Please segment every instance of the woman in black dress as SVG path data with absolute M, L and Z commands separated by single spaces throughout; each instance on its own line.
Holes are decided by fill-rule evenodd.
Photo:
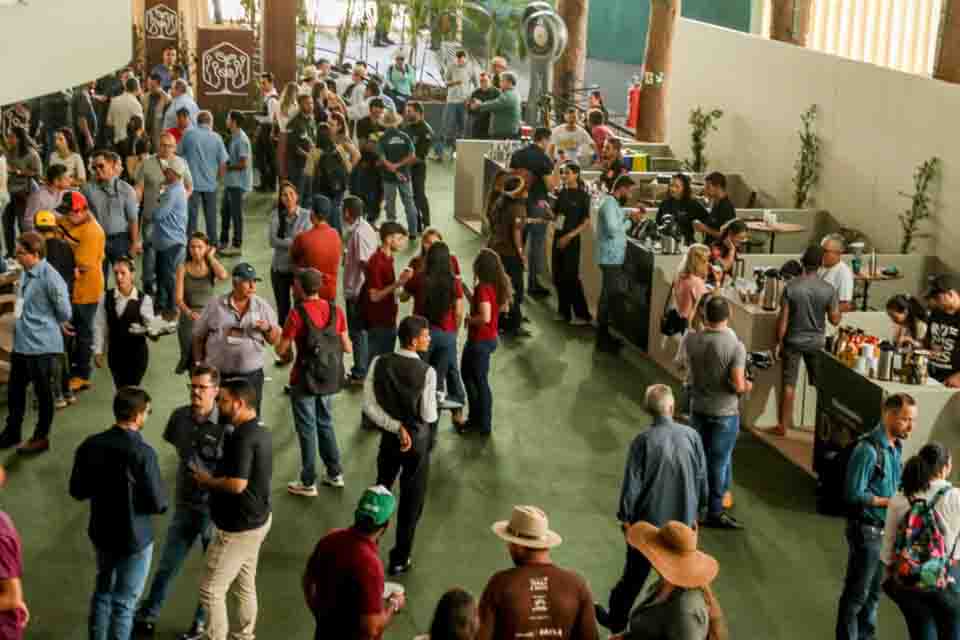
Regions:
M 658 225 L 663 224 L 664 217 L 668 215 L 673 217 L 687 245 L 692 245 L 695 241 L 693 222 L 697 220 L 704 220 L 708 215 L 706 208 L 698 201 L 692 197 L 691 181 L 687 174 L 677 173 L 671 180 L 667 196 L 658 209 L 656 221 Z
M 134 284 L 135 265 L 131 257 L 122 257 L 117 260 L 113 268 L 117 286 L 104 294 L 97 311 L 94 342 L 95 362 L 99 369 L 106 364 L 109 368 L 117 389 L 127 386 L 139 386 L 145 374 L 148 364 L 148 351 L 146 329 L 154 319 L 153 301 L 149 295 L 137 290 Z M 132 325 L 139 325 L 144 331 L 131 331 Z
M 560 314 L 565 321 L 574 326 L 588 325 L 591 319 L 580 278 L 580 234 L 589 226 L 591 200 L 590 195 L 580 175 L 581 171 L 579 165 L 571 162 L 561 166 L 559 172 L 562 182 L 555 207 L 558 228 L 554 235 L 553 264 L 554 283 L 557 289 Z

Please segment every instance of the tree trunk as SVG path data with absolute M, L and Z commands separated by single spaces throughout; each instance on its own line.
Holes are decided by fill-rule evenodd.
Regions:
M 585 70 L 585 64 L 587 53 L 587 35 L 589 4 L 589 0 L 558 0 L 556 11 L 565 23 L 568 31 L 568 43 L 565 50 L 554 66 L 554 75 L 553 90 L 554 95 L 572 103 L 575 99 L 574 89 L 584 86 Z
M 215 24 L 222 24 L 223 22 L 222 0 L 212 0 L 213 10 L 213 20 Z
M 947 82 L 960 83 L 960 4 L 955 0 L 945 0 L 941 17 L 939 39 L 937 50 L 937 56 L 934 68 L 934 77 Z
M 772 0 L 771 39 L 796 45 L 806 47 L 809 34 L 813 0 Z
M 651 0 L 651 10 L 647 34 L 646 50 L 644 60 L 644 74 L 642 91 L 640 95 L 638 124 L 636 134 L 637 139 L 646 142 L 664 142 L 666 138 L 667 120 L 666 108 L 672 68 L 672 49 L 677 20 L 681 13 L 681 0 Z

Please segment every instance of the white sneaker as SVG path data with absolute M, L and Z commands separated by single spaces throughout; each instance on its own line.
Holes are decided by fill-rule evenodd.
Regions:
M 346 485 L 342 474 L 338 474 L 334 476 L 330 476 L 329 474 L 325 473 L 322 481 L 324 485 L 330 486 L 336 488 L 342 488 Z M 316 489 L 314 489 L 314 495 L 316 495 Z
M 464 403 L 453 400 L 447 399 L 442 400 L 438 401 L 438 408 L 442 410 L 456 410 L 464 408 Z
M 589 326 L 591 325 L 591 321 L 582 318 L 574 317 L 569 321 L 569 325 L 573 327 L 578 327 Z
M 288 482 L 287 489 L 288 493 L 306 497 L 317 497 L 318 492 L 315 484 L 307 486 L 302 484 L 302 482 L 298 480 L 299 481 Z

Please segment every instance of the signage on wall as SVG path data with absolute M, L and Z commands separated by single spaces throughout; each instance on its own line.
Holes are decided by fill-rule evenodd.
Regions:
M 249 91 L 251 60 L 249 55 L 239 48 L 228 42 L 222 42 L 203 52 L 201 60 L 202 79 L 207 89 L 205 93 L 211 96 L 247 96 Z
M 144 32 L 147 38 L 151 38 L 167 40 L 177 40 L 179 33 L 179 17 L 176 11 L 164 4 L 158 4 L 145 11 L 145 15 Z

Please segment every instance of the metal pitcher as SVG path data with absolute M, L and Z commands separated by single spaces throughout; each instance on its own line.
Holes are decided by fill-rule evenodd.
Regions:
M 765 311 L 776 311 L 779 307 L 782 295 L 783 282 L 777 269 L 768 269 L 765 275 L 764 289 L 762 295 L 762 306 Z
M 879 357 L 877 369 L 877 378 L 882 381 L 892 381 L 894 373 L 894 359 L 895 349 L 893 344 L 885 341 L 880 344 L 879 349 Z

